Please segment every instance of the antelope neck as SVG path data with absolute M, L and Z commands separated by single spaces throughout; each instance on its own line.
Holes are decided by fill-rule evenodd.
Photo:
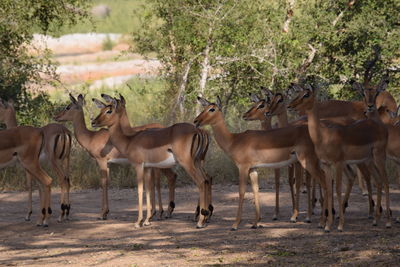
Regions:
M 17 123 L 15 110 L 12 110 L 7 116 L 4 122 L 6 125 L 6 127 L 7 129 L 17 127 Z
M 314 144 L 317 145 L 321 143 L 322 139 L 320 129 L 320 120 L 319 113 L 317 105 L 317 101 L 318 100 L 314 99 L 312 108 L 308 110 L 305 110 L 308 120 L 307 126 L 308 124 L 308 130 L 311 138 Z
M 125 129 L 129 129 L 132 128 L 132 127 L 128 118 L 126 110 L 123 110 L 122 114 L 120 116 L 120 122 L 121 128 L 125 130 Z
M 286 110 L 282 111 L 281 113 L 277 114 L 278 121 L 279 127 L 284 127 L 288 126 L 288 119 Z
M 110 136 L 110 139 L 112 143 L 122 154 L 127 155 L 130 138 L 123 133 L 120 120 L 117 120 L 114 124 L 108 127 Z
M 215 123 L 211 125 L 216 141 L 221 148 L 226 152 L 229 151 L 229 147 L 231 144 L 233 140 L 233 135 L 227 128 L 223 117 L 220 113 L 221 118 Z
M 92 136 L 95 132 L 89 130 L 86 125 L 83 110 L 80 110 L 76 116 L 74 118 L 72 124 L 73 122 L 74 133 L 75 137 L 80 145 L 86 148 L 88 148 L 90 144 L 92 137 Z
M 264 118 L 260 120 L 261 122 L 261 128 L 264 130 L 268 130 L 272 129 L 271 119 L 273 119 L 270 116 L 266 117 L 265 115 Z

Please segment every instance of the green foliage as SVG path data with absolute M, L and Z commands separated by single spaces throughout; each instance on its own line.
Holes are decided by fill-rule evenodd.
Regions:
M 350 97 L 348 82 L 352 79 L 363 80 L 366 64 L 373 56 L 375 47 L 380 47 L 381 57 L 372 70 L 375 74 L 371 82 L 376 83 L 388 67 L 399 57 L 400 45 L 398 18 L 400 3 L 395 0 L 384 1 L 372 0 L 361 1 L 299 0 L 295 2 L 288 32 L 283 32 L 283 26 L 290 8 L 288 1 L 235 0 L 199 1 L 172 1 L 151 0 L 149 5 L 139 13 L 142 27 L 134 33 L 135 50 L 143 54 L 154 50 L 164 65 L 164 74 L 170 86 L 164 100 L 172 108 L 177 98 L 185 67 L 193 60 L 184 93 L 186 110 L 192 110 L 196 95 L 202 90 L 201 79 L 207 55 L 209 68 L 205 94 L 210 97 L 221 95 L 227 107 L 242 108 L 247 102 L 248 92 L 258 92 L 260 86 L 267 86 L 274 90 L 284 90 L 290 82 L 302 80 L 309 75 L 315 76 L 334 88 L 336 96 L 343 98 Z M 391 86 L 398 86 L 399 78 L 394 74 Z
M 36 125 L 38 121 L 43 121 L 38 112 L 45 112 L 50 104 L 45 96 L 41 95 L 33 99 L 31 93 L 26 90 L 25 86 L 29 83 L 38 83 L 42 80 L 43 74 L 49 77 L 55 77 L 55 68 L 51 64 L 48 50 L 39 54 L 31 44 L 34 32 L 46 33 L 51 31 L 51 27 L 58 27 L 62 25 L 70 25 L 76 23 L 78 19 L 85 15 L 84 11 L 76 12 L 86 6 L 86 1 L 82 0 L 56 0 L 52 1 L 42 0 L 5 0 L 0 2 L 0 97 L 4 99 L 13 99 L 23 123 L 27 123 Z M 38 116 L 31 116 L 35 114 Z
M 102 44 L 102 48 L 104 51 L 111 50 L 112 50 L 115 45 L 115 43 L 111 40 L 109 36 L 107 34 L 107 36 L 103 42 Z
M 55 29 L 55 34 L 60 35 L 75 33 L 87 33 L 91 32 L 104 33 L 117 33 L 128 34 L 139 29 L 140 26 L 138 17 L 134 15 L 134 10 L 136 10 L 147 5 L 146 0 L 94 0 L 90 1 L 90 7 L 103 4 L 109 7 L 111 11 L 108 17 L 103 18 L 91 16 L 71 27 L 63 27 Z

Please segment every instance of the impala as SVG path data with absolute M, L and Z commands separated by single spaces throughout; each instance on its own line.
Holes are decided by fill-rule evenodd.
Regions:
M 71 95 L 69 96 L 71 103 L 68 105 L 54 117 L 55 120 L 60 122 L 65 121 L 72 121 L 75 137 L 80 145 L 85 149 L 96 162 L 100 169 L 102 192 L 102 210 L 100 215 L 100 219 L 106 220 L 109 212 L 108 190 L 109 180 L 109 163 L 121 164 L 121 165 L 129 163 L 125 155 L 122 154 L 111 144 L 108 130 L 103 129 L 96 131 L 89 130 L 86 126 L 83 110 L 84 102 L 84 97 L 80 94 L 77 99 Z M 171 216 L 174 205 L 173 199 L 170 199 L 169 217 Z
M 385 153 L 388 133 L 384 125 L 377 116 L 375 108 L 375 103 L 379 90 L 383 90 L 384 85 L 380 86 L 378 91 L 371 93 L 370 90 L 364 90 L 357 82 L 353 85 L 363 92 L 365 105 L 370 118 L 357 121 L 348 125 L 342 125 L 331 122 L 328 124 L 320 121 L 322 110 L 317 104 L 316 96 L 319 88 L 305 87 L 289 105 L 289 107 L 297 106 L 305 110 L 308 121 L 307 126 L 312 140 L 314 144 L 316 153 L 322 162 L 335 169 L 336 190 L 339 208 L 339 221 L 338 230 L 342 232 L 344 224 L 344 205 L 342 201 L 342 175 L 345 164 L 357 164 L 371 161 L 379 173 L 379 177 L 375 177 L 377 181 L 378 194 L 373 225 L 376 225 L 380 217 L 381 191 L 381 185 L 383 181 L 386 198 L 387 227 L 391 227 L 389 207 L 389 190 L 385 167 Z M 328 180 L 328 187 L 332 185 L 333 175 Z M 371 167 L 369 173 L 374 173 L 375 169 Z
M 239 170 L 239 204 L 236 219 L 231 229 L 236 230 L 241 220 L 243 203 L 247 181 L 249 176 L 255 200 L 256 215 L 252 228 L 257 228 L 260 218 L 259 200 L 258 191 L 258 177 L 256 169 L 260 167 L 279 168 L 290 165 L 298 160 L 305 169 L 310 172 L 312 176 L 319 181 L 326 195 L 330 196 L 325 183 L 325 174 L 319 166 L 319 162 L 314 152 L 314 148 L 308 133 L 306 126 L 293 126 L 269 130 L 270 131 L 256 130 L 250 130 L 239 133 L 232 133 L 228 131 L 223 118 L 221 102 L 218 98 L 216 103 L 211 103 L 204 98 L 198 97 L 199 102 L 203 105 L 204 109 L 195 119 L 194 123 L 198 126 L 210 125 L 214 134 L 216 141 L 221 148 L 234 162 Z M 324 212 L 321 212 L 320 227 L 325 223 Z M 332 213 L 330 216 L 325 227 L 329 229 L 332 219 Z M 324 200 L 324 208 L 332 209 L 332 206 L 325 206 L 330 203 Z
M 46 227 L 48 226 L 48 220 L 52 211 L 50 206 L 51 202 L 51 186 L 52 178 L 45 172 L 42 169 L 39 162 L 40 155 L 42 151 L 45 140 L 43 132 L 40 128 L 36 128 L 27 126 L 20 126 L 0 131 L 0 169 L 19 161 L 27 173 L 28 173 L 34 178 L 43 186 L 43 188 L 39 187 L 40 197 L 40 213 L 41 215 L 38 220 L 37 225 L 42 225 Z
M 61 212 L 58 221 L 61 222 L 64 218 L 68 219 L 71 207 L 69 197 L 70 186 L 69 171 L 69 165 L 71 145 L 71 135 L 68 129 L 63 126 L 63 125 L 51 123 L 41 128 L 44 135 L 44 148 L 41 155 L 40 160 L 41 163 L 49 161 L 51 166 L 58 178 L 61 189 L 61 196 L 60 200 L 61 204 Z M 13 104 L 13 100 L 4 101 L 0 98 L 0 122 L 5 123 L 7 129 L 17 127 L 16 113 Z M 32 174 L 26 172 L 28 191 L 28 211 L 25 220 L 29 221 L 32 213 Z
M 284 94 L 276 93 L 272 98 L 271 104 L 265 111 L 267 116 L 273 116 L 284 117 L 280 119 L 283 120 L 287 123 L 287 98 Z M 370 181 L 370 175 L 366 165 L 363 163 L 359 163 L 361 164 L 357 164 L 357 169 L 365 180 L 367 185 L 367 190 L 369 194 L 367 193 L 369 200 L 369 217 L 372 217 L 374 203 L 372 197 L 372 189 Z M 346 166 L 344 170 L 349 182 L 344 199 L 344 211 L 348 205 L 348 201 L 352 186 L 354 182 L 355 175 L 352 168 L 350 166 Z M 331 124 L 329 123 L 334 123 L 338 124 L 345 125 L 351 124 L 355 122 L 353 119 L 346 117 L 332 117 L 328 119 L 321 119 L 325 126 Z M 306 124 L 307 122 L 306 117 L 302 117 L 299 119 L 291 122 L 291 124 L 296 125 Z M 307 174 L 307 184 L 311 183 L 309 182 L 310 177 Z M 311 205 L 310 200 L 311 202 L 310 195 L 308 199 L 309 201 L 309 205 Z M 329 113 L 325 111 L 325 114 L 329 115 Z M 311 198 L 315 200 L 315 197 Z M 315 179 L 313 181 L 315 184 Z
M 112 99 L 112 104 L 106 106 L 101 109 L 99 114 L 92 122 L 93 127 L 101 127 L 106 126 L 109 130 L 111 143 L 122 153 L 127 156 L 128 160 L 132 164 L 136 171 L 138 187 L 138 219 L 134 226 L 140 227 L 143 219 L 143 184 L 145 181 L 147 189 L 150 182 L 147 174 L 151 168 L 170 168 L 178 164 L 182 166 L 195 182 L 199 190 L 200 196 L 200 213 L 197 228 L 201 228 L 205 226 L 206 220 L 213 208 L 209 199 L 211 188 L 211 181 L 205 173 L 202 165 L 202 161 L 208 148 L 209 140 L 208 134 L 204 131 L 195 128 L 194 125 L 187 123 L 179 123 L 165 128 L 144 130 L 129 136 L 124 134 L 121 128 L 121 103 L 115 99 Z M 150 198 L 150 192 L 146 189 L 147 216 L 142 225 L 150 225 L 149 219 L 151 215 Z
M 272 116 L 265 116 L 265 109 L 271 104 L 271 100 L 272 92 L 269 90 L 262 90 L 266 97 L 265 99 L 261 99 L 255 94 L 251 94 L 250 97 L 251 100 L 254 104 L 243 116 L 244 119 L 250 121 L 255 120 L 259 120 L 261 123 L 261 128 L 264 130 L 268 130 L 272 129 L 271 120 Z M 280 169 L 274 169 L 275 175 L 275 212 L 272 220 L 277 220 L 279 213 L 279 198 L 280 176 Z M 291 195 L 293 210 L 294 211 L 296 206 L 295 201 L 295 195 L 293 186 L 294 182 L 293 175 L 294 169 L 291 164 L 288 169 L 288 178 Z M 297 218 L 297 214 L 293 214 L 290 221 L 295 222 Z M 310 216 L 305 220 L 310 222 Z M 287 126 L 280 123 L 280 127 Z M 297 179 L 298 182 L 301 179 Z
M 169 194 L 169 200 L 168 213 L 167 217 L 171 217 L 173 211 L 175 207 L 175 201 L 174 203 L 175 195 L 176 173 L 171 169 L 162 169 L 152 168 L 152 174 L 158 194 L 159 216 L 160 220 L 163 213 L 163 207 L 162 202 L 161 191 L 160 170 L 166 176 L 168 180 Z M 116 101 L 118 101 L 120 105 L 121 117 L 120 115 L 121 128 L 124 134 L 128 135 L 132 135 L 138 132 L 146 129 L 155 128 L 164 128 L 164 126 L 160 124 L 156 123 L 147 124 L 139 126 L 132 127 L 127 114 L 126 107 L 126 102 L 123 96 L 121 94 L 119 95 L 120 99 Z M 92 100 L 98 108 L 103 108 L 107 105 L 97 99 L 93 98 Z M 113 97 L 106 94 L 101 94 L 102 98 L 108 102 L 109 105 L 113 101 Z M 154 193 L 155 192 L 154 188 L 151 192 L 153 201 L 155 200 Z M 154 203 L 152 206 L 154 207 Z

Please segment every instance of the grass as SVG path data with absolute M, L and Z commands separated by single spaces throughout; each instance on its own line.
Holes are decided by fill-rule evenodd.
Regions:
M 139 10 L 141 6 L 146 5 L 146 0 L 94 0 L 92 6 L 103 4 L 107 5 L 111 10 L 110 16 L 103 19 L 101 18 L 97 18 L 92 16 L 91 19 L 87 19 L 78 23 L 78 24 L 71 27 L 67 26 L 63 27 L 57 31 L 57 35 L 61 35 L 73 33 L 86 33 L 90 32 L 103 33 L 117 33 L 128 34 L 139 28 L 139 19 L 134 13 L 135 10 Z

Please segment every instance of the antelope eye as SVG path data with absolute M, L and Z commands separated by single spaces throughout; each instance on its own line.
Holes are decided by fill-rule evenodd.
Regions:
M 70 106 L 68 106 L 67 105 L 66 110 L 70 110 Z
M 308 98 L 310 96 L 309 93 L 307 93 L 302 97 L 304 98 Z
M 214 112 L 215 110 L 215 108 L 211 108 L 210 110 L 209 108 L 209 112 Z
M 279 103 L 283 102 L 283 99 L 281 97 L 280 100 L 277 102 Z
M 262 104 L 258 106 L 258 109 L 261 109 L 265 107 L 265 106 L 266 105 Z
M 111 114 L 112 112 L 112 110 L 110 109 L 109 110 L 108 109 L 106 113 L 108 114 Z

